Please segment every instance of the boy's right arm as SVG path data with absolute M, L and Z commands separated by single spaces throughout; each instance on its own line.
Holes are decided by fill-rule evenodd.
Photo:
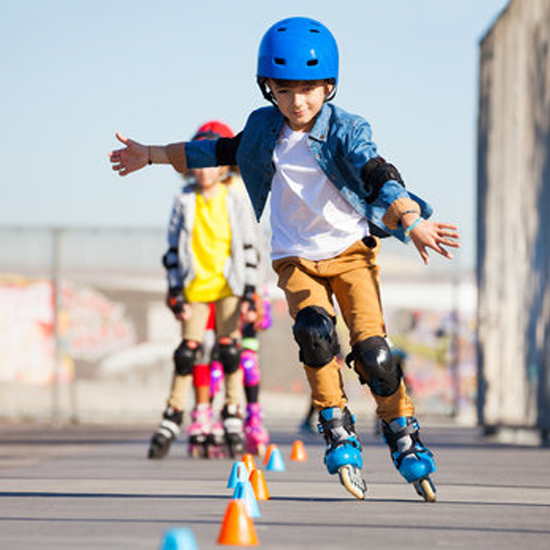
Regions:
M 165 146 L 143 145 L 116 132 L 116 138 L 124 144 L 124 148 L 112 151 L 109 155 L 113 170 L 118 172 L 120 176 L 124 176 L 151 164 L 171 164 L 176 171 L 185 175 L 188 171 L 188 155 L 190 155 L 190 162 L 194 168 L 201 168 L 211 166 L 229 166 L 236 165 L 236 155 L 243 132 L 232 138 L 220 138 L 216 140 L 201 140 L 197 141 L 172 143 Z
M 143 145 L 116 132 L 117 139 L 126 146 L 124 148 L 112 151 L 109 155 L 113 170 L 117 172 L 121 176 L 125 176 L 142 168 L 148 165 L 155 164 L 172 164 L 177 171 L 183 173 L 187 172 L 187 167 L 185 151 L 185 143 L 176 143 L 165 146 L 149 145 Z

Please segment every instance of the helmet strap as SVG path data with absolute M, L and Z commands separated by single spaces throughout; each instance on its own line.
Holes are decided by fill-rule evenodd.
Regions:
M 267 78 L 259 76 L 257 78 L 257 83 L 261 91 L 264 98 L 275 106 L 277 106 L 277 103 L 271 91 L 267 85 Z
M 325 98 L 325 102 L 329 102 L 329 101 L 333 100 L 336 95 L 337 91 L 337 86 L 334 80 L 335 79 L 328 79 L 328 82 L 333 86 L 332 90 L 329 95 Z

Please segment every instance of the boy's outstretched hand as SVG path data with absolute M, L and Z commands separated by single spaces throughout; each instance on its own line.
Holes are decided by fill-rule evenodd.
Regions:
M 427 220 L 423 220 L 410 231 L 410 236 L 420 255 L 426 266 L 429 261 L 429 257 L 427 248 L 430 248 L 448 259 L 453 259 L 452 255 L 445 247 L 459 248 L 460 244 L 458 241 L 460 237 L 456 226 L 449 224 Z
M 117 139 L 126 146 L 124 148 L 112 151 L 109 155 L 113 170 L 118 172 L 119 176 L 124 176 L 142 168 L 148 164 L 149 158 L 149 148 L 116 132 Z

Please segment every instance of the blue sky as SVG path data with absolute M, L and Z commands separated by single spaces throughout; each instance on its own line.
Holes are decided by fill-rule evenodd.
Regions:
M 161 143 L 184 140 L 204 121 L 218 117 L 239 131 L 251 110 L 264 104 L 254 80 L 257 47 L 266 28 L 283 17 L 301 15 L 316 18 L 332 29 L 341 50 L 340 81 L 336 104 L 371 121 L 380 153 L 398 166 L 408 186 L 434 206 L 438 220 L 457 222 L 463 235 L 462 266 L 473 265 L 475 254 L 475 197 L 478 42 L 508 0 L 335 0 L 261 2 L 257 0 L 212 1 L 72 0 L 1 0 L 0 5 L 0 129 L 0 225 L 51 225 L 164 227 L 180 180 L 169 167 L 155 167 L 123 179 L 111 172 L 107 154 L 117 144 L 113 133 L 118 130 L 142 142 Z

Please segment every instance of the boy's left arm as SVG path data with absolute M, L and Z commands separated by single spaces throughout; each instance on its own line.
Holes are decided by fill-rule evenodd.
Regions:
M 366 200 L 373 212 L 375 220 L 369 220 L 380 225 L 381 229 L 386 229 L 405 242 L 411 238 L 424 262 L 428 263 L 429 258 L 427 249 L 430 248 L 449 259 L 453 256 L 445 247 L 459 248 L 459 236 L 454 225 L 436 222 L 428 220 L 432 212 L 431 207 L 406 189 L 402 178 L 396 167 L 387 161 L 377 153 L 377 148 L 373 141 L 370 125 L 362 119 L 354 128 L 352 138 L 348 141 L 348 158 L 358 170 Z
M 395 167 L 379 157 L 377 157 L 378 167 L 376 175 L 379 180 L 380 192 L 391 181 L 391 185 L 399 184 L 403 186 L 403 193 L 388 206 L 382 218 L 383 223 L 390 229 L 395 230 L 399 228 L 404 231 L 404 236 L 411 238 L 425 264 L 428 264 L 429 258 L 427 248 L 431 248 L 448 259 L 452 259 L 452 255 L 445 247 L 459 248 L 459 236 L 454 225 L 436 222 L 423 218 L 421 205 L 406 191 L 401 176 Z M 373 181 L 372 175 L 369 181 L 365 177 L 365 169 L 362 174 L 365 184 Z

